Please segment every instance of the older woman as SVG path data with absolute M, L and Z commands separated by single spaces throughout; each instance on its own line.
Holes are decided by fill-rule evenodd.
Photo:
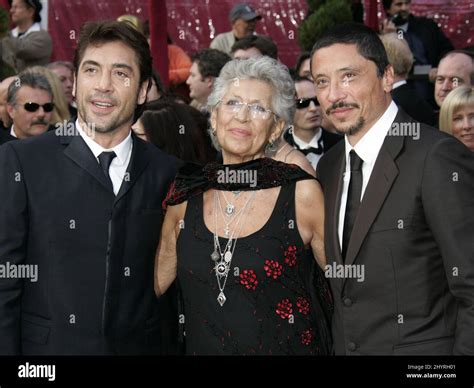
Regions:
M 187 354 L 250 354 L 272 355 L 295 354 L 328 354 L 330 347 L 328 321 L 331 310 L 331 298 L 321 267 L 325 265 L 323 238 L 323 197 L 319 183 L 310 175 L 295 165 L 290 165 L 265 157 L 265 150 L 271 151 L 283 128 L 291 122 L 294 111 L 294 87 L 286 67 L 267 56 L 245 60 L 234 60 L 225 65 L 215 83 L 213 91 L 208 100 L 213 138 L 222 152 L 224 165 L 210 164 L 203 168 L 186 167 L 179 174 L 166 202 L 168 206 L 156 258 L 155 289 L 158 295 L 162 294 L 177 276 L 182 290 Z
M 462 86 L 451 91 L 445 99 L 441 107 L 439 120 L 440 130 L 451 134 L 463 143 L 472 151 L 474 151 L 474 88 L 470 86 Z

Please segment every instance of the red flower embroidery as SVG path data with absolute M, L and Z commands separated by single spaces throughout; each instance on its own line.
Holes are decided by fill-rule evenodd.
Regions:
M 310 345 L 313 339 L 313 334 L 312 329 L 308 329 L 304 331 L 303 331 L 300 338 L 301 338 L 301 343 L 306 346 Z
M 292 304 L 289 299 L 285 298 L 281 302 L 277 304 L 276 313 L 278 315 L 283 319 L 288 319 L 290 315 L 291 315 L 293 311 L 292 308 Z
M 296 250 L 297 250 L 296 246 L 292 245 L 287 248 L 284 253 L 285 259 L 285 263 L 290 267 L 292 267 L 296 265 Z
M 258 284 L 257 275 L 256 277 L 255 271 L 250 269 L 251 270 L 243 270 L 241 274 L 239 275 L 240 279 L 240 284 L 244 285 L 247 289 L 251 290 L 255 290 Z
M 272 277 L 273 279 L 277 279 L 282 274 L 283 266 L 279 263 L 277 261 L 271 260 L 265 260 L 264 271 L 265 269 L 267 277 Z
M 296 304 L 298 308 L 298 311 L 303 314 L 306 315 L 309 313 L 310 305 L 309 301 L 305 298 L 301 297 L 298 297 L 296 301 Z

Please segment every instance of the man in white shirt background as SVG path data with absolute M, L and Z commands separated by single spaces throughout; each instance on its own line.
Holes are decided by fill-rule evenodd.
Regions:
M 0 54 L 4 62 L 12 68 L 14 72 L 18 73 L 28 67 L 38 65 L 43 66 L 49 63 L 52 52 L 52 39 L 48 32 L 42 29 L 40 25 L 42 5 L 40 0 L 12 0 L 10 10 L 12 22 L 16 27 L 4 38 L 0 42 Z
M 294 76 L 295 88 L 296 93 L 295 98 L 296 109 L 293 122 L 293 127 L 287 130 L 284 135 L 285 140 L 296 149 L 303 152 L 315 170 L 322 155 L 341 139 L 341 136 L 329 132 L 322 128 L 322 123 L 323 117 L 320 106 L 315 94 L 315 87 L 313 81 L 307 77 Z

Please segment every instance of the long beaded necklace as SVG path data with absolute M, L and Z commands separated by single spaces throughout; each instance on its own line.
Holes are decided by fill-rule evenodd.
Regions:
M 214 249 L 211 255 L 211 258 L 215 264 L 214 269 L 219 289 L 219 293 L 217 300 L 221 307 L 223 306 L 226 301 L 226 297 L 224 293 L 225 286 L 227 281 L 233 256 L 238 238 L 242 230 L 243 226 L 241 222 L 245 215 L 246 210 L 251 201 L 254 197 L 256 192 L 254 191 L 248 198 L 242 209 L 238 213 L 238 218 L 233 230 L 223 250 L 221 248 L 219 238 L 217 231 L 217 216 L 219 197 L 218 193 L 216 190 L 214 196 L 214 242 Z

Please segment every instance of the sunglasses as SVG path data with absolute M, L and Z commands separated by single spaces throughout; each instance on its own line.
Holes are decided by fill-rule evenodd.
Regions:
M 320 105 L 316 97 L 311 97 L 313 98 L 306 98 L 296 99 L 296 109 L 302 109 L 307 108 L 310 104 L 312 102 L 316 105 L 314 106 L 318 106 Z
M 44 112 L 46 112 L 48 113 L 53 111 L 54 107 L 54 103 L 46 103 L 42 105 L 36 103 L 30 102 L 28 102 L 23 105 L 23 106 L 26 111 L 31 112 L 35 112 L 41 107 L 43 108 Z

